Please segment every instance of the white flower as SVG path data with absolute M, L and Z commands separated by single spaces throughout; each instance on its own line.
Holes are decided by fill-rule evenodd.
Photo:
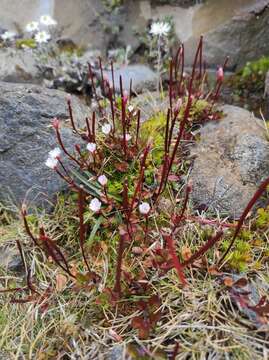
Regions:
M 48 167 L 52 169 L 56 169 L 56 168 L 58 164 L 58 160 L 55 158 L 53 158 L 49 156 L 46 161 L 45 164 Z
M 103 125 L 102 128 L 102 132 L 106 135 L 107 135 L 111 132 L 111 128 L 112 129 L 110 124 L 106 123 L 108 124 Z
M 150 209 L 151 209 L 149 204 L 145 202 L 142 202 L 139 206 L 139 211 L 141 214 L 146 215 L 149 213 Z
M 53 159 L 58 159 L 60 157 L 61 153 L 61 149 L 58 147 L 55 148 L 49 152 L 49 157 Z
M 29 23 L 26 26 L 25 30 L 28 32 L 33 32 L 38 30 L 39 28 L 39 23 L 37 21 L 33 21 Z
M 50 38 L 50 34 L 45 31 L 42 31 L 38 32 L 35 36 L 35 41 L 38 43 L 43 43 L 47 42 Z
M 167 36 L 171 28 L 172 27 L 168 24 L 170 23 L 161 22 L 157 22 L 152 24 L 150 32 L 152 35 L 161 36 Z
M 99 211 L 101 207 L 101 203 L 97 198 L 93 198 L 95 199 L 92 199 L 89 205 L 90 210 L 92 210 L 94 212 L 99 212 Z
M 125 139 L 126 141 L 130 141 L 132 137 L 128 132 L 126 135 L 125 133 Z M 120 139 L 123 139 L 124 138 L 123 135 L 120 135 Z
M 132 105 L 129 105 L 128 107 L 128 111 L 131 112 L 133 112 L 134 108 Z
M 16 33 L 11 31 L 8 31 L 4 32 L 1 36 L 1 37 L 4 41 L 11 40 L 16 36 Z
M 98 182 L 103 186 L 105 186 L 107 184 L 108 180 L 106 176 L 104 175 L 100 175 L 98 178 Z
M 50 15 L 44 15 L 40 17 L 40 23 L 46 26 L 53 26 L 57 25 L 57 21 L 53 19 Z
M 86 147 L 89 152 L 94 153 L 96 150 L 96 144 L 94 143 L 88 143 Z

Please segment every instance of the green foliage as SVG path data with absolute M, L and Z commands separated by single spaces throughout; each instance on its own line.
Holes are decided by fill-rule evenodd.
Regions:
M 258 215 L 256 220 L 256 224 L 255 224 L 258 228 L 262 228 L 266 226 L 268 226 L 269 222 L 269 207 L 265 208 L 267 209 L 261 208 L 257 210 L 257 215 Z
M 31 38 L 29 39 L 20 39 L 16 40 L 16 47 L 20 49 L 24 48 L 25 47 L 31 48 L 33 49 L 37 47 L 37 44 L 35 40 Z
M 109 9 L 107 10 L 113 10 L 123 5 L 124 1 L 125 0 L 103 0 L 104 5 Z
M 248 62 L 243 69 L 238 72 L 231 80 L 231 85 L 236 88 L 239 92 L 239 94 L 243 93 L 254 92 L 263 92 L 264 87 L 264 83 L 266 74 L 269 69 L 269 57 L 264 56 L 256 61 Z
M 248 263 L 249 263 L 252 257 L 251 256 L 251 249 L 250 240 L 252 239 L 253 235 L 251 232 L 247 231 L 242 231 L 240 235 L 240 238 L 236 240 L 234 248 L 235 249 L 229 253 L 228 260 L 229 266 L 233 269 L 239 272 L 241 272 L 246 271 Z M 229 241 L 225 240 L 222 244 L 223 251 L 226 251 L 229 245 Z

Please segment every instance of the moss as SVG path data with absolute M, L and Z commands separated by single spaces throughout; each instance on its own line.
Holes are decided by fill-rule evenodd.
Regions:
M 31 48 L 33 49 L 37 47 L 37 44 L 35 40 L 33 39 L 20 39 L 16 40 L 16 47 L 20 49 L 24 48 L 25 47 Z
M 247 62 L 247 64 L 231 78 L 228 83 L 237 90 L 238 94 L 241 95 L 245 93 L 258 92 L 263 92 L 264 88 L 264 83 L 267 71 L 269 70 L 269 57 L 264 57 L 252 62 Z

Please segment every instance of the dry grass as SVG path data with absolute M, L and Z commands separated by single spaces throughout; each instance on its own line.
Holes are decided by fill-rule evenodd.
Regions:
M 148 281 L 151 285 L 154 293 L 158 294 L 161 300 L 160 310 L 162 315 L 148 340 L 139 340 L 137 331 L 130 326 L 132 319 L 141 313 L 138 309 L 132 306 L 140 297 L 134 296 L 127 299 L 123 298 L 117 306 L 113 307 L 106 300 L 100 301 L 100 295 L 103 289 L 112 284 L 111 265 L 115 260 L 115 246 L 95 254 L 90 260 L 94 271 L 103 276 L 100 283 L 83 288 L 76 285 L 52 263 L 48 262 L 42 252 L 31 245 L 22 228 L 6 214 L 0 230 L 4 233 L 5 246 L 14 247 L 14 237 L 19 238 L 24 247 L 27 263 L 31 268 L 34 281 L 40 293 L 47 296 L 37 297 L 24 304 L 10 303 L 14 294 L 1 294 L 0 301 L 1 310 L 0 317 L 0 348 L 4 359 L 108 359 L 112 348 L 119 344 L 123 358 L 127 358 L 132 354 L 134 359 L 168 359 L 174 348 L 176 340 L 179 344 L 178 359 L 268 359 L 269 338 L 267 339 L 268 327 L 258 329 L 244 315 L 232 301 L 227 287 L 222 283 L 223 275 L 210 274 L 207 270 L 210 264 L 214 264 L 219 255 L 218 250 L 212 251 L 208 257 L 209 264 L 190 268 L 186 274 L 189 286 L 183 289 L 179 286 L 178 277 L 173 269 L 162 275 L 158 270 L 148 273 Z M 68 207 L 61 197 L 54 216 L 45 216 L 43 221 L 55 237 L 66 244 L 68 249 L 77 249 L 77 239 L 74 227 L 76 219 L 72 203 Z M 203 243 L 204 229 L 195 223 L 187 222 L 181 232 L 179 249 L 186 245 L 191 249 L 196 248 Z M 24 286 L 25 282 L 22 273 L 15 273 L 2 268 L 0 279 L 3 288 Z M 255 284 L 265 284 L 268 280 L 268 270 L 265 264 L 256 272 L 249 263 L 249 270 L 242 275 L 249 279 L 255 279 Z M 132 256 L 123 264 L 135 272 L 144 267 L 142 258 Z M 80 253 L 74 253 L 71 261 L 79 265 Z M 255 257 L 260 256 L 264 249 L 255 250 Z M 139 350 L 144 349 L 144 355 L 133 355 Z M 123 305 L 128 303 L 129 311 L 122 311 Z M 25 298 L 27 294 L 18 294 L 18 298 Z

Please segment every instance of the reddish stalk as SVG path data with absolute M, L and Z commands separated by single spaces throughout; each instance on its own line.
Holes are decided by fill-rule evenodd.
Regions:
M 34 293 L 39 294 L 38 290 L 37 292 L 31 281 L 31 272 L 29 268 L 28 270 L 26 263 L 22 249 L 22 248 L 21 244 L 19 240 L 16 240 L 16 242 L 20 255 L 22 261 L 26 276 L 26 280 L 28 289 Z
M 86 124 L 87 128 L 88 136 L 90 142 L 94 140 L 93 139 L 90 127 L 89 119 L 87 116 L 86 120 Z
M 115 86 L 114 72 L 113 61 L 111 61 L 111 69 L 112 79 L 112 83 L 113 93 L 114 101 L 116 101 Z
M 181 87 L 183 80 L 184 71 L 185 63 L 185 51 L 183 43 L 181 46 L 182 47 L 181 58 L 181 71 L 179 83 L 178 88 L 178 93 L 180 96 L 181 92 Z
M 170 69 L 169 80 L 169 98 L 170 110 L 172 113 L 172 108 L 173 104 L 172 100 L 173 90 L 173 60 L 170 60 L 170 66 L 169 71 Z
M 253 207 L 262 195 L 267 188 L 269 184 L 269 178 L 268 178 L 264 181 L 263 181 L 249 202 L 242 214 L 238 222 L 235 232 L 228 248 L 220 260 L 219 263 L 221 263 L 225 258 L 231 249 L 239 233 L 248 214 Z
M 176 360 L 176 357 L 178 354 L 180 346 L 178 342 L 176 342 L 174 347 L 173 352 L 171 356 L 171 359 L 169 360 Z
M 211 104 L 211 109 L 212 109 L 219 96 L 220 92 L 223 82 L 223 80 L 222 79 L 218 79 L 217 81 L 215 93 L 213 97 L 212 106 Z M 225 61 L 223 65 L 223 71 L 225 71 L 225 69 L 229 60 L 229 57 L 226 57 Z
M 102 60 L 100 56 L 99 58 L 99 65 L 101 76 L 101 89 L 104 94 L 104 78 L 103 73 Z
M 122 264 L 124 248 L 124 235 L 120 234 L 120 238 L 118 246 L 118 254 L 117 259 L 116 274 L 115 281 L 114 290 L 120 297 L 121 295 L 121 282 Z
M 203 255 L 219 241 L 223 235 L 223 231 L 221 230 L 219 231 L 218 231 L 216 235 L 209 238 L 205 245 L 204 245 L 196 252 L 186 261 L 181 265 L 184 267 L 191 265 L 195 260 L 196 260 Z
M 122 78 L 120 74 L 120 83 L 121 101 L 121 118 L 122 124 L 123 142 L 123 146 L 125 158 L 127 157 L 127 150 L 126 133 L 126 112 L 124 96 L 123 91 Z
M 183 267 L 179 260 L 177 255 L 176 252 L 173 240 L 172 235 L 164 235 L 164 239 L 166 240 L 169 251 L 171 258 L 172 258 L 173 264 L 176 270 L 180 281 L 183 286 L 187 285 L 187 282 L 184 274 Z
M 94 80 L 94 76 L 92 70 L 91 64 L 89 63 L 88 62 L 89 76 L 91 80 L 91 83 L 94 95 L 97 100 L 97 94 L 95 85 Z
M 34 243 L 35 245 L 39 247 L 38 241 L 37 240 L 32 233 L 30 229 L 26 218 L 27 214 L 25 209 L 24 206 L 22 206 L 21 213 L 23 220 L 24 225 L 26 232 L 31 239 Z
M 75 162 L 81 167 L 81 163 L 74 157 L 68 152 L 63 143 L 61 137 L 58 126 L 53 127 L 55 128 L 57 139 L 60 146 L 63 151 L 69 158 Z
M 71 99 L 68 98 L 67 101 L 69 114 L 72 127 L 74 132 L 77 133 L 78 133 L 77 128 L 76 128 L 73 116 L 73 112 L 71 104 Z
M 141 189 L 142 182 L 143 182 L 145 167 L 146 159 L 149 152 L 150 147 L 148 146 L 147 146 L 144 151 L 144 152 L 140 167 L 140 174 L 135 190 L 134 194 L 132 198 L 131 204 L 129 208 L 128 220 L 128 222 L 130 218 L 133 210 L 136 198 L 138 193 Z
M 44 245 L 48 253 L 52 258 L 56 264 L 70 276 L 73 278 L 76 278 L 71 272 L 69 268 L 69 266 L 62 252 L 59 248 L 48 236 L 44 235 L 40 235 L 40 239 Z M 64 265 L 61 264 L 63 263 Z
M 164 156 L 162 172 L 161 179 L 158 192 L 156 196 L 155 201 L 156 202 L 163 188 L 163 186 L 166 176 L 167 169 L 167 165 L 169 161 L 169 134 L 168 136 L 169 132 L 170 114 L 172 110 L 168 109 L 166 121 L 165 135 L 164 148 Z
M 189 199 L 189 196 L 191 192 L 192 188 L 190 184 L 188 184 L 186 190 L 184 201 L 181 213 L 178 220 L 181 221 L 183 217 L 186 210 Z
M 92 131 L 93 141 L 96 142 L 96 129 L 95 131 L 96 127 L 96 115 L 95 110 L 92 115 Z
M 138 142 L 140 127 L 140 123 L 141 115 L 140 108 L 137 113 L 137 121 L 136 134 L 136 138 L 135 143 L 136 147 L 138 146 Z
M 112 92 L 111 88 L 109 86 L 109 98 L 111 109 L 112 118 L 113 128 L 113 134 L 115 131 L 115 119 L 114 104 Z

